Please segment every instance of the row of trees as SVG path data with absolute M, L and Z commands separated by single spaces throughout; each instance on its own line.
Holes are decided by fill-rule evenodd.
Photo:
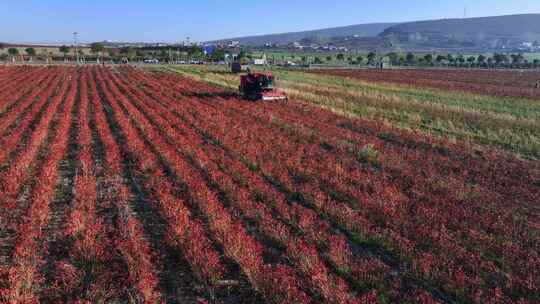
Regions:
M 514 67 L 519 68 L 536 67 L 540 67 L 540 60 L 536 59 L 529 61 L 521 54 L 504 54 L 496 53 L 491 56 L 487 56 L 483 54 L 467 56 L 460 54 L 456 55 L 450 54 L 445 55 L 441 54 L 436 55 L 432 54 L 416 55 L 410 52 L 403 57 L 396 53 L 389 53 L 386 56 L 391 64 L 395 65 L 399 65 L 442 66 L 467 67 Z
M 74 47 L 65 45 L 58 47 L 58 50 L 53 52 L 50 48 L 39 51 L 32 47 L 28 47 L 22 52 L 20 48 L 10 47 L 7 52 L 0 55 L 0 61 L 26 61 L 31 62 L 35 56 L 40 60 L 44 61 L 55 60 L 72 60 L 78 55 L 83 61 L 89 58 L 98 62 L 102 60 L 110 60 L 119 61 L 125 58 L 131 61 L 141 61 L 145 59 L 157 59 L 163 62 L 187 61 L 193 59 L 209 61 L 221 61 L 225 59 L 225 51 L 216 47 L 210 54 L 205 54 L 202 48 L 195 46 L 140 47 L 106 48 L 104 44 L 98 42 L 90 44 L 90 54 L 83 52 L 80 47 L 76 52 Z M 0 51 L 9 46 L 0 43 Z
M 225 51 L 221 49 L 214 49 L 211 54 L 205 54 L 202 48 L 195 46 L 185 46 L 141 47 L 123 47 L 119 49 L 113 48 L 105 48 L 101 43 L 93 43 L 90 47 L 92 53 L 98 56 L 98 61 L 100 56 L 105 56 L 110 60 L 117 60 L 121 58 L 126 58 L 130 61 L 141 61 L 145 59 L 157 59 L 161 62 L 171 62 L 194 59 L 212 61 L 220 61 L 225 59 Z
M 540 68 L 540 59 L 528 60 L 521 54 L 504 54 L 496 53 L 490 56 L 482 54 L 471 56 L 448 54 L 417 54 L 410 52 L 405 54 L 393 52 L 385 54 L 378 54 L 373 52 L 363 55 L 348 55 L 342 54 L 310 57 L 305 55 L 299 58 L 303 64 L 345 63 L 352 65 L 374 65 L 382 63 L 386 63 L 396 66 L 440 66 L 463 67 L 477 67 L 492 68 L 497 67 L 520 68 Z M 145 59 L 157 59 L 161 62 L 171 62 L 194 59 L 210 61 L 221 61 L 225 59 L 225 51 L 216 47 L 211 54 L 205 54 L 200 47 L 192 46 L 164 47 L 146 47 L 140 48 L 126 47 L 119 49 L 107 48 L 101 43 L 91 43 L 90 50 L 98 64 L 105 56 L 105 60 L 120 60 L 125 57 L 130 61 L 141 61 Z M 27 47 L 22 55 L 18 48 L 9 47 L 6 54 L 0 55 L 0 60 L 5 62 L 9 59 L 14 63 L 19 57 L 22 62 L 26 58 L 30 63 L 36 55 L 40 60 L 52 60 L 54 56 L 52 52 L 37 54 L 36 49 L 32 47 Z M 64 61 L 68 60 L 70 53 L 73 57 L 77 55 L 72 47 L 64 45 L 57 49 L 63 56 Z M 251 58 L 249 53 L 241 51 L 237 58 L 247 61 Z M 78 55 L 84 59 L 85 55 L 79 48 Z M 0 51 L 7 47 L 0 43 Z
M 303 63 L 323 64 L 326 63 L 338 62 L 347 63 L 351 65 L 359 65 L 363 64 L 372 65 L 383 62 L 396 66 L 441 66 L 464 67 L 500 67 L 523 68 L 536 68 L 540 67 L 540 59 L 528 60 L 521 54 L 504 54 L 496 53 L 491 56 L 487 56 L 483 54 L 467 56 L 460 54 L 456 55 L 452 54 L 415 54 L 410 52 L 406 54 L 401 54 L 393 52 L 384 55 L 380 55 L 374 52 L 371 52 L 364 56 L 360 55 L 354 56 L 346 56 L 343 54 L 338 54 L 334 57 L 329 55 L 322 58 L 317 56 L 312 59 L 305 56 L 300 58 Z
M 24 55 L 26 55 L 29 62 L 32 62 L 34 57 L 38 56 L 42 60 L 47 60 L 55 55 L 51 52 L 48 52 L 40 54 L 37 54 L 36 49 L 32 47 L 29 47 L 25 49 L 23 54 L 21 54 L 18 48 L 9 47 L 6 54 L 0 55 L 0 60 L 4 61 L 10 57 L 12 62 L 15 62 L 20 55 L 21 61 L 24 61 Z M 98 63 L 105 48 L 103 44 L 99 43 L 93 43 L 91 46 L 91 52 L 97 55 Z M 63 53 L 63 56 L 65 60 L 72 49 L 72 48 L 68 46 L 64 45 L 58 48 L 59 52 Z M 5 49 L 5 45 L 0 43 L 0 50 Z M 83 52 L 79 50 L 79 55 L 83 55 Z
M 95 55 L 98 63 L 100 62 L 102 56 L 104 55 L 105 47 L 102 43 L 93 43 L 90 45 L 90 49 L 91 53 Z M 68 57 L 68 53 L 69 55 L 72 51 L 72 49 L 74 53 L 75 51 L 72 47 L 65 45 L 59 46 L 59 50 L 63 55 L 65 61 Z M 81 50 L 77 50 L 77 51 L 80 56 L 84 56 L 84 52 Z M 75 56 L 77 55 L 75 52 Z
M 16 60 L 17 56 L 21 55 L 19 51 L 19 49 L 11 47 L 12 48 L 8 48 L 7 53 L 8 54 L 4 54 L 0 55 L 0 60 L 6 61 L 5 60 L 9 57 L 11 57 L 11 60 L 14 61 Z M 34 48 L 30 47 L 25 49 L 25 54 L 29 57 L 29 61 L 32 61 L 32 57 L 36 56 L 36 51 Z M 0 50 L 2 50 L 6 47 L 2 44 L 0 44 Z

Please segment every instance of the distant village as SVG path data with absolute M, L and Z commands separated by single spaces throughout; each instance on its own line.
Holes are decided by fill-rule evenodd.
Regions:
M 71 62 L 75 61 L 85 63 L 139 63 L 156 64 L 160 63 L 175 64 L 230 64 L 239 60 L 244 65 L 319 66 L 367 66 L 381 68 L 393 66 L 442 66 L 468 68 L 539 68 L 540 60 L 535 54 L 540 53 L 540 42 L 509 42 L 498 45 L 499 51 L 462 51 L 432 50 L 416 51 L 404 50 L 396 51 L 387 48 L 360 50 L 338 45 L 334 43 L 321 44 L 305 41 L 282 44 L 274 43 L 267 43 L 260 47 L 251 47 L 244 45 L 238 39 L 224 42 L 207 43 L 186 41 L 178 43 L 113 42 L 109 41 L 65 45 L 53 44 L 12 44 L 0 43 L 0 63 L 26 63 L 41 62 L 46 63 Z M 367 41 L 368 37 L 351 36 L 342 39 Z
M 300 42 L 295 42 L 284 44 L 267 42 L 259 48 L 282 50 L 312 51 L 340 52 L 347 52 L 350 50 L 346 47 L 342 46 L 337 46 L 331 43 L 325 44 L 311 43 L 307 44 L 303 44 Z M 229 48 L 227 49 L 247 47 L 247 46 L 241 44 L 241 41 L 233 40 L 226 43 L 217 43 L 216 46 L 222 48 Z
M 334 42 L 326 43 L 315 43 L 308 40 L 310 39 L 288 43 L 274 43 L 268 42 L 263 45 L 256 47 L 245 45 L 238 40 L 232 40 L 224 42 L 209 43 L 201 42 L 192 42 L 186 41 L 178 43 L 156 43 L 134 42 L 119 42 L 107 41 L 99 42 L 104 48 L 103 52 L 110 56 L 119 55 L 122 50 L 131 49 L 148 50 L 170 48 L 174 50 L 182 48 L 198 48 L 207 53 L 212 52 L 216 49 L 223 50 L 229 54 L 239 53 L 242 49 L 251 50 L 282 51 L 304 52 L 307 53 L 335 53 L 366 52 L 375 50 L 375 48 L 360 49 L 343 46 L 341 42 L 365 40 L 371 38 L 361 37 L 358 35 L 353 35 L 348 37 L 334 38 Z M 0 56 L 7 56 L 9 48 L 16 48 L 19 56 L 25 56 L 26 50 L 30 48 L 35 50 L 35 56 L 41 56 L 62 57 L 71 55 L 61 51 L 62 44 L 12 44 L 0 43 Z M 522 42 L 510 41 L 499 41 L 494 48 L 495 51 L 504 52 L 511 52 L 534 53 L 540 52 L 540 41 L 526 41 Z M 78 53 L 83 56 L 91 56 L 95 55 L 90 44 L 82 43 L 77 46 Z M 71 54 L 76 47 L 72 44 L 66 45 Z

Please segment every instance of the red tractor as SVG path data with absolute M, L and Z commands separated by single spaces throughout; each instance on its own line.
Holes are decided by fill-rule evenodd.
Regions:
M 240 94 L 247 100 L 256 101 L 263 100 L 261 101 L 266 101 L 287 100 L 286 94 L 282 91 L 276 88 L 275 87 L 275 78 L 273 74 L 268 72 L 266 73 L 254 73 L 250 72 L 246 75 L 241 75 L 241 83 L 239 87 Z

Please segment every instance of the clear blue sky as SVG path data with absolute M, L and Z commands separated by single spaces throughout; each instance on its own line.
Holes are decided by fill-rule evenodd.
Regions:
M 69 42 L 73 31 L 79 32 L 81 40 L 87 42 L 100 40 L 166 42 L 177 42 L 183 40 L 188 36 L 194 41 L 199 41 L 248 35 L 295 31 L 374 22 L 398 22 L 430 19 L 463 17 L 465 4 L 468 17 L 525 13 L 540 13 L 540 0 L 448 0 L 374 1 L 340 0 L 327 1 L 321 0 L 268 0 L 264 1 L 214 0 L 183 1 L 179 0 L 156 0 L 152 1 L 134 0 L 73 0 L 69 1 L 53 0 L 0 0 L 0 41 L 9 42 Z

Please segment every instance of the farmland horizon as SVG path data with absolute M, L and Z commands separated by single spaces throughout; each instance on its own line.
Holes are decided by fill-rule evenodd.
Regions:
M 337 51 L 346 53 L 373 52 L 390 54 L 408 51 L 423 53 L 447 52 L 471 54 L 492 53 L 540 53 L 540 14 L 519 14 L 483 17 L 440 19 L 395 23 L 369 23 L 294 32 L 288 32 L 249 36 L 235 36 L 222 39 L 202 42 L 190 37 L 174 41 L 122 40 L 101 39 L 97 40 L 84 40 L 85 34 L 81 32 L 72 32 L 72 42 L 26 42 L 12 43 L 1 41 L 0 51 L 13 47 L 20 47 L 22 52 L 29 47 L 54 47 L 69 46 L 77 43 L 83 46 L 102 45 L 109 49 L 130 47 L 141 48 L 155 47 L 160 48 L 174 46 L 184 47 L 189 46 L 229 49 L 260 50 L 267 52 L 292 50 L 306 54 L 313 52 Z
M 264 4 L 253 4 L 249 6 L 237 5 L 212 4 L 208 3 L 179 5 L 168 1 L 162 1 L 154 6 L 146 4 L 127 5 L 124 1 L 117 1 L 113 4 L 97 1 L 90 4 L 68 4 L 63 1 L 53 1 L 43 3 L 32 1 L 5 3 L 5 11 L 10 13 L 0 20 L 0 26 L 12 29 L 0 33 L 0 41 L 7 43 L 32 44 L 64 44 L 72 42 L 71 32 L 80 32 L 80 42 L 87 43 L 102 41 L 163 43 L 173 43 L 182 42 L 188 37 L 193 41 L 202 42 L 237 37 L 316 30 L 362 24 L 381 23 L 402 23 L 429 20 L 499 16 L 536 13 L 540 12 L 540 4 L 530 0 L 497 3 L 481 1 L 456 5 L 452 3 L 427 4 L 422 1 L 413 1 L 406 4 L 399 4 L 383 1 L 376 4 L 359 4 L 352 1 L 343 1 L 330 7 L 323 1 L 285 5 L 279 1 L 272 4 L 271 9 Z M 236 14 L 243 17 L 230 22 L 230 17 Z M 255 18 L 262 11 L 265 15 L 265 19 Z M 253 20 L 257 20 L 257 27 L 251 24 Z M 342 14 L 346 11 L 355 13 Z M 13 29 L 15 23 L 20 24 Z M 45 18 L 48 22 L 43 25 Z
M 219 37 L 211 39 L 195 40 L 188 36 L 186 38 L 189 38 L 192 43 L 202 43 L 214 41 L 219 41 L 235 39 L 246 37 L 251 37 L 275 35 L 304 32 L 308 32 L 331 29 L 343 28 L 358 25 L 385 24 L 400 24 L 417 22 L 462 19 L 464 19 L 456 17 L 454 18 L 439 18 L 415 20 L 411 20 L 395 22 L 390 21 L 335 25 L 323 28 L 323 27 L 304 28 L 291 31 L 275 32 L 248 34 L 241 36 Z M 143 44 L 181 44 L 186 42 L 185 38 L 184 39 L 148 40 L 144 40 L 136 39 L 132 40 L 128 39 L 109 39 L 105 38 L 89 39 L 79 39 L 77 43 L 86 44 L 90 44 L 96 42 L 101 42 L 116 43 L 120 44 L 124 43 Z M 66 32 L 66 36 L 70 37 L 70 39 L 62 40 L 10 40 L 8 39 L 4 40 L 0 39 L 0 42 L 15 45 L 40 45 L 59 46 L 73 44 L 73 32 Z M 468 19 L 512 16 L 527 15 L 531 15 L 535 13 L 521 13 L 519 14 L 513 14 L 491 15 L 468 17 Z M 84 37 L 84 32 L 76 31 L 78 35 Z

